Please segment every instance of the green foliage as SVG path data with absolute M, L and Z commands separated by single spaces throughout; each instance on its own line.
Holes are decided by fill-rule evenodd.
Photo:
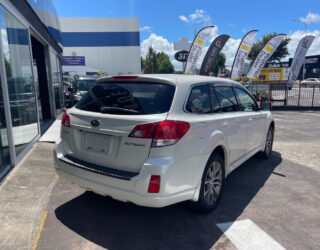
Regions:
M 158 64 L 159 69 L 158 73 L 172 73 L 174 72 L 174 68 L 170 60 L 168 55 L 166 53 L 162 52 L 158 53 L 157 52 L 156 56 Z
M 258 55 L 259 53 L 267 43 L 276 33 L 269 33 L 271 34 L 264 35 L 260 41 L 255 42 L 250 53 L 249 52 L 248 59 L 250 60 L 250 64 L 252 64 L 255 59 Z M 289 55 L 288 49 L 287 47 L 290 40 L 289 38 L 285 38 L 280 44 L 276 51 L 273 54 L 269 59 L 267 62 L 268 63 L 275 62 L 279 62 L 288 55 Z
M 212 71 L 216 77 L 218 74 L 219 68 L 224 69 L 225 67 L 226 58 L 225 54 L 221 52 L 219 55 L 216 65 L 213 67 Z
M 12 77 L 12 73 L 11 66 L 10 62 L 4 57 L 5 65 L 6 72 L 7 78 L 8 78 Z
M 141 57 L 141 64 L 143 73 L 172 73 L 174 72 L 174 68 L 171 62 L 169 57 L 166 53 L 162 52 L 157 53 L 152 47 L 151 44 L 148 49 L 148 52 L 145 59 Z
M 144 61 L 143 66 L 143 72 L 147 74 L 150 73 L 157 73 L 158 71 L 158 65 L 156 51 L 153 49 L 151 45 L 150 45 L 148 49 L 148 52 Z

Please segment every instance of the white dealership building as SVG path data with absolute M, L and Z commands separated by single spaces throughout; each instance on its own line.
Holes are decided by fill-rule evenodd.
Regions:
M 67 59 L 62 61 L 63 72 L 71 72 L 82 75 L 88 73 L 92 73 L 100 70 L 111 75 L 141 73 L 140 50 L 140 42 L 139 19 L 135 18 L 70 18 L 60 18 L 63 45 L 64 47 L 63 54 Z

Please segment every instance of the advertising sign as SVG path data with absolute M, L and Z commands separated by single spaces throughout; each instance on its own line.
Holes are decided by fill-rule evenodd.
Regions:
M 283 81 L 288 79 L 288 77 L 290 69 L 288 68 L 263 68 L 257 78 L 253 79 L 253 82 L 266 81 Z
M 313 36 L 305 36 L 305 37 L 301 39 L 296 50 L 294 57 L 291 64 L 291 70 L 288 81 L 291 83 L 293 83 L 298 79 L 301 67 L 305 60 L 305 58 L 306 54 L 312 43 L 315 37 Z
M 249 32 L 243 37 L 243 38 L 238 48 L 233 64 L 230 77 L 231 79 L 235 79 L 239 78 L 242 74 L 242 72 L 245 60 L 249 54 L 251 50 L 254 43 L 255 38 L 258 31 L 259 30 L 253 30 Z
M 85 57 L 83 56 L 63 56 L 61 61 L 63 66 L 85 66 Z
M 175 56 L 174 56 L 177 61 L 182 62 L 186 62 L 188 57 L 189 52 L 185 50 L 181 51 L 180 51 L 175 54 Z
M 189 51 L 188 59 L 187 60 L 184 71 L 185 74 L 193 74 L 196 68 L 197 62 L 201 54 L 202 50 L 203 47 L 206 41 L 209 37 L 214 27 L 215 26 L 206 26 L 199 31 L 195 37 L 191 47 Z
M 209 75 L 209 73 L 210 73 L 217 62 L 220 52 L 229 38 L 231 37 L 228 35 L 223 34 L 214 39 L 214 40 L 211 44 L 205 56 L 200 69 L 200 75 Z
M 267 61 L 272 55 L 286 36 L 287 35 L 281 34 L 273 36 L 260 52 L 256 58 L 249 71 L 247 75 L 248 77 L 253 78 L 257 78 Z

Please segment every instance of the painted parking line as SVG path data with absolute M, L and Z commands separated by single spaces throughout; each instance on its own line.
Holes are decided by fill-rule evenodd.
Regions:
M 242 250 L 253 250 L 257 249 L 272 250 L 283 250 L 285 249 L 277 242 L 269 236 L 266 232 L 261 229 L 253 222 L 249 219 L 243 220 L 216 224 L 219 229 L 227 236 L 237 249 Z
M 43 228 L 48 212 L 49 211 L 45 211 L 42 218 L 40 226 L 38 232 L 36 236 L 36 238 L 34 242 L 33 247 L 32 249 L 35 250 L 37 247 L 41 234 L 41 232 Z

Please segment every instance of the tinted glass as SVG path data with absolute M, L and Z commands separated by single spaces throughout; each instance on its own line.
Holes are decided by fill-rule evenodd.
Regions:
M 239 109 L 242 111 L 253 111 L 257 110 L 257 106 L 255 102 L 247 92 L 243 90 L 236 88 L 235 89 L 236 95 L 238 96 L 239 104 Z
M 153 114 L 164 113 L 169 111 L 172 101 L 175 89 L 175 87 L 170 85 L 157 83 L 137 82 L 132 83 L 118 82 L 111 83 L 101 83 L 94 85 L 80 101 L 76 106 L 76 108 L 87 111 L 115 114 L 130 114 L 134 115 Z
M 216 93 L 219 100 L 220 105 L 223 112 L 228 112 L 237 111 L 238 108 L 237 101 L 232 88 L 230 87 L 215 87 Z
M 193 87 L 188 98 L 187 104 L 186 106 L 186 110 L 193 113 L 209 113 L 211 112 L 211 108 L 210 95 L 208 90 L 208 86 L 205 84 L 206 85 L 201 85 Z
M 214 88 L 212 87 L 209 89 L 211 90 L 212 102 L 212 108 L 213 112 L 219 112 L 221 109 L 218 98 L 217 99 L 217 94 L 215 92 Z
M 77 83 L 77 91 L 82 92 L 86 92 L 94 85 L 95 81 L 96 80 L 78 80 Z
M 51 77 L 53 86 L 55 101 L 56 108 L 56 112 L 59 113 L 63 107 L 61 106 L 63 105 L 62 100 L 62 84 L 59 67 L 56 55 L 50 51 L 50 59 L 51 73 Z

